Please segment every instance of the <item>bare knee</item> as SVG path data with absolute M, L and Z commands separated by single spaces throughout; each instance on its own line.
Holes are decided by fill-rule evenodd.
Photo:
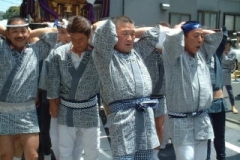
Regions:
M 38 160 L 38 155 L 37 151 L 26 151 L 28 152 L 24 152 L 24 158 L 27 160 Z
M 24 151 L 24 156 L 26 160 L 38 160 L 38 152 L 37 152 L 39 144 L 39 137 L 37 133 L 33 134 L 23 134 L 20 136 Z
M 23 147 L 20 140 L 20 139 L 19 135 L 14 141 L 14 151 L 15 149 L 14 153 L 14 157 L 20 157 L 18 158 L 22 157 L 23 153 Z

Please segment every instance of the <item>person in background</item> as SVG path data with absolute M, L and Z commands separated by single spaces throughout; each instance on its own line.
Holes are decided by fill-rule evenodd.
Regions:
M 44 160 L 51 160 L 51 157 L 54 157 L 58 160 L 59 151 L 58 150 L 58 136 L 57 119 L 50 116 L 49 111 L 49 102 L 47 98 L 47 88 L 48 90 L 47 84 L 49 68 L 49 64 L 53 56 L 53 50 L 62 45 L 70 42 L 70 38 L 68 33 L 66 29 L 67 25 L 67 20 L 63 19 L 57 23 L 56 26 L 58 30 L 58 39 L 57 43 L 51 51 L 47 58 L 43 60 L 42 65 L 39 83 L 39 88 L 38 92 L 39 102 L 40 107 L 38 108 L 39 112 L 40 130 L 40 150 L 43 154 L 44 156 Z M 52 151 L 53 149 L 54 156 L 52 155 Z
M 44 155 L 44 160 L 50 160 L 53 156 L 50 154 L 52 149 L 56 160 L 59 160 L 59 154 L 58 133 L 58 129 L 57 118 L 52 117 L 49 113 L 49 102 L 47 98 L 48 81 L 49 66 L 53 57 L 53 50 L 61 46 L 70 42 L 70 37 L 68 33 L 66 28 L 68 23 L 68 21 L 64 19 L 60 20 L 56 26 L 57 26 L 58 32 L 58 39 L 57 43 L 53 49 L 51 51 L 47 58 L 43 60 L 42 68 L 39 83 L 39 94 L 41 101 L 40 106 L 41 110 L 40 119 L 42 121 L 41 125 L 42 127 L 40 128 L 42 137 L 42 145 L 41 147 L 43 151 Z M 59 102 L 60 104 L 60 100 L 59 98 Z
M 222 63 L 222 55 L 225 49 L 226 44 L 228 35 L 228 33 L 225 26 L 222 29 L 223 33 L 223 37 L 221 38 L 221 42 L 212 58 L 209 60 L 208 64 L 210 72 L 212 85 L 213 93 L 213 99 L 211 107 L 210 107 L 208 112 L 210 117 L 213 128 L 214 133 L 214 137 L 213 141 L 216 153 L 216 159 L 220 160 L 224 160 L 226 159 L 225 142 L 225 130 L 226 112 L 228 109 L 226 101 L 224 98 L 223 91 L 223 79 L 221 61 Z M 207 160 L 211 159 L 210 158 L 211 152 L 211 139 L 208 140 Z
M 207 143 L 208 139 L 213 138 L 213 131 L 210 119 L 208 114 L 208 110 L 210 107 L 213 99 L 213 95 L 209 70 L 206 62 L 212 57 L 220 43 L 222 38 L 222 32 L 215 33 L 215 31 L 203 29 L 201 23 L 194 21 L 188 21 L 175 26 L 174 29 L 167 33 L 163 46 L 163 58 L 165 71 L 167 111 L 169 118 L 169 131 L 177 160 L 202 160 L 204 156 L 207 157 Z
M 99 114 L 97 94 L 99 93 L 100 84 L 98 75 L 92 59 L 92 49 L 89 44 L 89 40 L 91 36 L 91 24 L 86 18 L 79 16 L 74 16 L 69 19 L 67 29 L 71 39 L 70 43 L 60 46 L 53 51 L 53 57 L 49 65 L 49 69 L 48 78 L 47 93 L 50 103 L 50 113 L 53 118 L 58 118 L 59 152 L 59 160 L 79 160 L 82 155 L 82 149 L 84 149 L 84 160 L 97 160 L 98 158 L 100 143 L 100 127 Z M 60 105 L 59 102 L 59 97 L 60 99 Z
M 222 63 L 223 81 L 223 86 L 225 86 L 228 94 L 231 106 L 231 109 L 234 114 L 238 114 L 238 111 L 236 107 L 235 106 L 235 98 L 234 96 L 232 87 L 231 82 L 231 74 L 234 64 L 235 66 L 236 60 L 236 53 L 231 49 L 232 43 L 230 38 L 228 38 L 226 43 L 225 48 L 222 54 Z
M 236 41 L 235 46 L 236 48 L 240 48 L 240 32 L 237 32 L 236 35 L 237 40 Z
M 164 70 L 164 66 L 163 62 L 162 57 L 163 42 L 165 38 L 165 34 L 166 33 L 162 32 L 159 37 L 159 41 L 156 46 L 156 48 L 145 61 L 147 67 L 151 77 L 153 85 L 152 84 L 153 89 L 152 90 L 151 98 L 157 98 L 159 102 L 158 107 L 154 109 L 155 125 L 158 137 L 159 143 L 160 141 L 161 148 L 165 148 L 165 146 L 163 146 L 164 128 L 165 115 L 167 112 L 166 100 L 165 93 L 165 85 Z M 171 25 L 166 22 L 160 22 L 160 30 L 166 32 L 170 30 L 170 26 Z M 160 146 L 154 149 L 154 160 L 158 160 L 158 154 L 160 147 Z
M 39 29 L 31 31 L 28 28 L 29 25 L 25 19 L 19 16 L 14 16 L 8 20 L 6 29 L 0 25 L 0 34 L 3 34 L 8 40 L 0 39 L 0 78 L 0 120 L 0 157 L 4 160 L 12 160 L 15 152 L 15 139 L 20 138 L 20 145 L 23 149 L 25 159 L 30 160 L 38 160 L 39 134 L 39 128 L 36 110 L 35 100 L 38 86 L 39 68 L 39 61 L 45 58 L 48 52 L 55 44 L 57 40 L 57 34 L 56 29 L 52 28 L 43 29 Z M 35 43 L 28 43 L 31 37 L 39 37 L 40 39 Z

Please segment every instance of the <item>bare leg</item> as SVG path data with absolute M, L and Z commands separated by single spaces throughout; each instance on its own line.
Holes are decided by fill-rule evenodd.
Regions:
M 158 138 L 160 143 L 162 143 L 163 139 L 163 133 L 164 127 L 163 126 L 165 118 L 165 115 L 162 115 L 162 116 L 155 118 L 156 131 L 157 131 Z
M 39 137 L 38 133 L 34 133 L 30 134 L 21 134 L 20 136 L 21 142 L 23 146 L 24 152 L 24 156 L 26 160 L 38 160 L 38 152 L 37 152 L 39 145 Z
M 20 136 L 17 136 L 14 141 L 14 149 L 15 149 L 14 153 L 14 157 L 21 158 L 23 154 L 23 147 L 20 140 Z
M 15 135 L 0 135 L 0 159 L 3 160 L 12 160 L 14 155 L 14 143 Z

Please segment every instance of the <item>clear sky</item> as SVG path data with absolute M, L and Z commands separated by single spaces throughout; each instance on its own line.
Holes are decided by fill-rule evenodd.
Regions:
M 7 9 L 12 6 L 20 6 L 22 2 L 22 0 L 0 0 L 0 11 L 6 12 Z

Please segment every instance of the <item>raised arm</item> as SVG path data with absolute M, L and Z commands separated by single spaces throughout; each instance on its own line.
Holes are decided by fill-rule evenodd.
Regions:
M 200 47 L 201 53 L 204 56 L 208 62 L 215 52 L 220 59 L 221 57 L 221 55 L 224 49 L 224 46 L 223 41 L 224 43 L 223 37 L 223 33 L 222 31 L 216 32 L 212 30 L 204 30 L 204 42 L 201 48 Z
M 145 32 L 153 28 L 154 27 L 139 27 L 141 28 L 136 28 L 135 31 L 135 36 L 136 38 L 140 38 Z
M 216 30 L 211 30 L 203 29 L 203 35 L 205 35 L 212 34 L 216 32 Z M 220 31 L 220 30 L 219 29 L 219 31 Z
M 103 21 L 99 21 L 93 24 L 92 26 L 92 30 L 95 31 L 99 26 L 103 25 L 106 21 L 107 20 L 101 20 Z
M 93 38 L 94 53 L 96 50 L 97 55 L 101 55 L 101 57 L 104 58 L 105 63 L 108 63 L 111 58 L 112 51 L 114 50 L 114 47 L 118 40 L 115 26 L 111 20 L 103 20 L 105 21 L 100 21 L 94 24 L 93 27 L 94 25 L 93 29 L 95 29 L 95 30 Z
M 45 33 L 52 33 L 57 32 L 57 28 L 38 28 L 40 29 L 30 30 L 30 38 L 36 37 L 40 37 Z

